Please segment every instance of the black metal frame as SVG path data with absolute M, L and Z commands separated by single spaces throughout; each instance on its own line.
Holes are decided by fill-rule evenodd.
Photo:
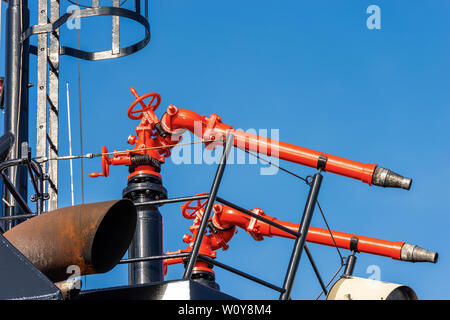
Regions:
M 26 214 L 20 215 L 6 216 L 0 217 L 0 221 L 6 221 L 6 230 L 8 230 L 12 227 L 10 222 L 14 220 L 20 220 L 42 214 L 44 209 L 44 201 L 48 199 L 48 194 L 44 193 L 43 185 L 45 180 L 47 179 L 47 175 L 43 173 L 41 166 L 33 159 L 31 157 L 31 150 L 28 146 L 28 142 L 23 142 L 21 148 L 22 153 L 21 158 L 17 159 L 8 160 L 0 163 L 0 177 L 3 181 L 4 185 L 20 207 Z M 35 192 L 35 194 L 30 197 L 31 202 L 36 202 L 36 209 L 34 214 L 27 204 L 27 201 L 20 194 L 9 178 L 4 172 L 7 169 L 15 166 L 26 166 Z
M 110 59 L 127 56 L 140 50 L 146 46 L 150 40 L 150 26 L 148 20 L 137 11 L 132 11 L 127 9 L 114 7 L 99 7 L 97 8 L 88 8 L 69 12 L 63 15 L 53 23 L 49 23 L 45 25 L 35 25 L 28 28 L 22 35 L 22 41 L 28 38 L 32 35 L 37 34 L 47 33 L 58 29 L 70 19 L 92 17 L 105 15 L 128 18 L 141 24 L 145 29 L 145 35 L 143 39 L 134 44 L 124 48 L 119 48 L 118 52 L 116 53 L 111 50 L 92 52 L 80 50 L 70 47 L 60 46 L 60 55 L 68 55 L 80 59 L 93 61 L 100 60 Z M 32 45 L 30 47 L 30 52 L 37 55 L 37 47 Z
M 21 36 L 21 41 L 24 41 L 33 35 L 47 33 L 57 30 L 70 19 L 85 18 L 99 16 L 108 16 L 128 18 L 142 25 L 145 29 L 145 35 L 143 39 L 134 44 L 127 47 L 103 51 L 92 52 L 80 50 L 70 47 L 60 46 L 60 55 L 67 55 L 81 59 L 94 61 L 122 57 L 132 54 L 140 50 L 146 46 L 150 40 L 151 36 L 150 31 L 150 26 L 148 20 L 148 11 L 145 12 L 145 16 L 142 16 L 140 12 L 140 5 L 136 5 L 135 11 L 118 7 L 93 7 L 67 12 L 52 23 L 48 23 L 44 25 L 34 25 L 29 27 Z M 37 54 L 37 46 L 30 45 L 30 52 L 33 54 Z M 144 0 L 146 10 L 148 10 L 147 0 Z M 138 1 L 136 4 L 140 4 Z M 113 28 L 113 34 L 115 31 Z
M 190 279 L 196 261 L 201 260 L 210 264 L 226 270 L 279 292 L 281 300 L 289 300 L 301 256 L 304 249 L 324 294 L 327 295 L 327 290 L 309 249 L 305 242 L 310 223 L 316 202 L 322 179 L 321 170 L 315 174 L 311 183 L 309 193 L 300 225 L 299 232 L 294 231 L 273 221 L 252 212 L 220 197 L 217 194 L 226 165 L 226 161 L 230 150 L 233 145 L 234 135 L 228 135 L 226 144 L 209 194 L 151 201 L 136 204 L 136 206 L 159 205 L 207 199 L 207 203 L 193 247 L 192 251 L 188 253 L 174 254 L 121 260 L 119 264 L 161 260 L 173 258 L 187 258 L 183 279 Z M 203 255 L 199 254 L 199 249 L 205 235 L 207 224 L 211 215 L 213 205 L 216 201 L 272 226 L 296 237 L 284 283 L 282 287 L 273 284 Z M 0 176 L 3 180 L 5 185 L 19 205 L 26 214 L 6 217 L 0 217 L 0 221 L 6 221 L 19 220 L 33 217 L 42 213 L 44 201 L 48 199 L 48 194 L 43 193 L 43 181 L 47 179 L 47 175 L 43 173 L 39 164 L 31 158 L 31 150 L 25 141 L 22 145 L 22 158 L 0 162 Z M 13 166 L 23 166 L 27 166 L 36 195 L 31 196 L 31 201 L 36 201 L 36 213 L 33 213 L 9 179 L 2 171 Z
M 201 220 L 199 229 L 191 252 L 185 253 L 130 259 L 122 259 L 119 264 L 159 260 L 163 260 L 173 258 L 183 258 L 187 259 L 183 279 L 191 279 L 193 267 L 198 259 L 208 263 L 229 271 L 250 280 L 274 290 L 280 292 L 280 300 L 289 300 L 303 249 L 304 249 L 324 294 L 327 295 L 328 292 L 306 242 L 306 237 L 316 203 L 322 180 L 321 169 L 315 174 L 311 182 L 309 183 L 310 189 L 301 221 L 299 229 L 300 232 L 296 232 L 279 224 L 252 212 L 222 198 L 217 196 L 217 194 L 226 164 L 227 158 L 230 150 L 233 145 L 234 136 L 229 134 L 212 184 L 210 193 L 204 195 L 200 195 L 158 200 L 137 204 L 138 206 L 149 205 L 159 205 L 183 202 L 187 201 L 208 199 L 205 210 Z M 207 224 L 212 212 L 212 208 L 215 201 L 219 202 L 263 222 L 292 235 L 296 237 L 295 245 L 292 251 L 291 258 L 286 274 L 284 283 L 282 287 L 270 283 L 203 255 L 199 254 L 199 249 L 205 235 Z
M 29 40 L 21 41 L 21 31 L 29 27 L 29 19 L 28 0 L 10 0 L 6 11 L 5 56 L 5 65 L 4 100 L 5 98 L 4 134 L 10 133 L 14 135 L 13 144 L 7 155 L 8 159 L 14 159 L 19 158 L 20 147 L 21 143 L 28 140 L 28 102 L 29 68 Z M 27 172 L 26 168 L 8 168 L 7 175 L 14 183 L 16 191 L 23 197 L 27 197 Z M 23 214 L 22 210 L 20 206 L 12 207 L 5 206 L 1 203 L 3 216 L 13 216 Z M 7 193 L 5 187 L 2 192 L 2 196 L 6 201 L 5 203 L 15 201 L 11 194 Z M 6 226 L 11 227 L 16 222 L 10 219 Z

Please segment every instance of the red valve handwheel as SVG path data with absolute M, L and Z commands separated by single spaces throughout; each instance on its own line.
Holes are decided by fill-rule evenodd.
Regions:
M 157 93 L 148 93 L 142 96 L 139 96 L 134 88 L 130 88 L 130 89 L 133 94 L 137 99 L 132 103 L 128 109 L 127 114 L 130 119 L 134 120 L 138 120 L 142 119 L 144 110 L 145 111 L 155 111 L 158 107 L 161 101 L 161 96 Z M 139 103 L 140 103 L 142 107 L 142 109 L 134 110 L 132 109 Z M 150 97 L 151 97 L 150 102 L 147 104 L 144 103 L 143 100 Z M 152 106 L 152 104 L 155 100 L 156 97 L 156 101 Z M 135 115 L 133 114 L 138 114 L 139 115 Z
M 194 219 L 199 211 L 200 209 L 204 208 L 207 202 L 206 198 L 203 202 L 200 200 L 192 200 L 187 202 L 183 205 L 182 206 L 181 204 L 182 214 L 186 219 Z M 192 201 L 197 201 L 197 205 L 195 206 L 191 206 Z M 199 193 L 201 194 L 196 194 L 199 195 L 206 195 L 209 193 Z

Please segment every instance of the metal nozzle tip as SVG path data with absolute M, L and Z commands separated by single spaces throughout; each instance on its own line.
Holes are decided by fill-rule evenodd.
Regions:
M 412 182 L 412 180 L 411 178 L 401 177 L 398 182 L 399 186 L 399 188 L 405 189 L 406 190 L 410 190 Z M 393 173 L 392 170 L 391 173 Z
M 407 190 L 411 190 L 410 189 L 412 183 L 412 179 L 410 178 L 404 178 L 405 180 L 404 186 L 403 188 Z
M 438 254 L 437 252 L 433 252 L 422 248 L 416 245 L 405 243 L 402 248 L 401 251 L 401 260 L 405 261 L 416 262 L 425 262 L 436 263 L 438 259 Z
M 434 258 L 432 262 L 435 263 L 437 263 L 439 255 L 437 252 L 434 254 Z
M 372 184 L 383 187 L 400 188 L 407 190 L 411 189 L 410 188 L 412 183 L 412 179 L 404 177 L 388 169 L 380 167 L 376 167 L 372 180 Z

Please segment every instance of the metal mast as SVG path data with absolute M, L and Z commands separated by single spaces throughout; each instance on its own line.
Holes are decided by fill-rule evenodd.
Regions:
M 92 0 L 90 7 L 83 3 L 83 8 L 78 8 L 60 16 L 60 0 L 39 0 L 38 7 L 38 25 L 34 26 L 28 30 L 25 35 L 27 37 L 33 34 L 38 34 L 38 47 L 33 49 L 38 58 L 37 97 L 37 118 L 36 135 L 37 139 L 36 152 L 36 157 L 56 158 L 59 152 L 59 65 L 60 55 L 68 55 L 76 58 L 93 61 L 121 57 L 131 54 L 145 47 L 150 38 L 148 19 L 148 9 L 147 0 L 145 0 L 145 18 L 141 14 L 141 1 L 135 1 L 134 11 L 120 7 L 120 1 L 114 0 L 111 7 L 101 6 L 99 0 Z M 59 28 L 63 25 L 85 17 L 94 17 L 102 15 L 112 15 L 111 44 L 111 50 L 92 52 L 61 46 Z M 145 27 L 145 36 L 143 40 L 131 46 L 124 48 L 120 48 L 120 17 L 125 17 L 134 20 Z M 47 170 L 49 174 L 48 187 L 49 200 L 48 205 L 48 210 L 58 209 L 58 161 L 49 161 Z
M 38 0 L 38 24 L 30 27 L 29 22 L 28 4 L 26 0 L 11 0 L 9 4 L 7 16 L 6 75 L 6 103 L 5 132 L 10 131 L 17 135 L 17 142 L 10 155 L 10 159 L 17 158 L 20 142 L 28 140 L 28 62 L 29 52 L 37 55 L 37 86 L 36 157 L 43 159 L 57 157 L 59 152 L 59 63 L 61 55 L 67 55 L 86 60 L 101 60 L 127 56 L 145 47 L 150 39 L 148 19 L 148 4 L 145 0 L 145 18 L 141 13 L 141 1 L 135 1 L 133 9 L 120 8 L 120 1 L 114 0 L 111 7 L 101 6 L 99 0 L 91 0 L 91 6 L 84 6 L 60 15 L 60 0 Z M 61 46 L 60 29 L 63 25 L 87 17 L 103 16 L 108 15 L 112 16 L 111 50 L 101 51 L 85 51 L 73 48 Z M 139 42 L 124 48 L 120 48 L 120 17 L 124 17 L 135 21 L 145 27 L 145 37 Z M 48 172 L 48 210 L 55 210 L 58 206 L 58 161 L 49 161 L 47 166 L 43 164 L 43 170 Z M 8 174 L 13 182 L 20 191 L 23 198 L 27 198 L 27 181 L 25 169 L 12 168 Z M 12 215 L 19 214 L 16 209 L 6 206 L 4 215 Z M 37 47 L 29 45 L 29 38 L 33 35 L 38 35 Z M 5 194 L 5 200 L 13 206 L 14 201 L 10 195 Z
M 15 159 L 20 156 L 19 152 L 21 143 L 28 140 L 28 86 L 29 46 L 28 38 L 22 41 L 21 36 L 23 30 L 27 29 L 29 25 L 29 13 L 27 0 L 10 0 L 6 13 L 6 35 L 5 40 L 6 44 L 5 51 L 6 63 L 5 86 L 5 106 L 4 133 L 12 132 L 15 136 L 14 144 L 8 156 L 8 159 Z M 14 185 L 24 199 L 27 199 L 27 173 L 26 168 L 20 167 L 13 167 L 8 169 L 7 174 Z M 21 208 L 17 206 L 13 196 L 5 189 L 3 192 L 3 215 L 8 216 L 24 214 Z M 5 228 L 8 230 L 18 222 L 9 221 L 5 223 Z
M 8 5 L 6 23 L 6 38 L 5 133 L 10 132 L 14 134 L 16 141 L 7 159 L 18 159 L 21 155 L 19 151 L 22 142 L 28 142 L 28 80 L 29 53 L 37 55 L 37 83 L 36 156 L 40 159 L 49 159 L 57 157 L 59 152 L 59 95 L 60 55 L 67 55 L 80 59 L 93 61 L 123 57 L 139 51 L 146 46 L 150 39 L 150 28 L 148 20 L 148 0 L 136 0 L 126 4 L 127 8 L 122 7 L 124 3 L 118 0 L 114 0 L 106 6 L 102 6 L 101 1 L 97 0 L 85 1 L 82 5 L 60 15 L 60 0 L 38 0 L 37 25 L 29 26 L 29 17 L 28 0 L 10 0 Z M 74 21 L 79 22 L 83 17 L 111 16 L 111 50 L 99 51 L 86 51 L 61 45 L 60 28 L 66 24 L 72 24 L 71 29 L 76 29 L 80 24 L 73 26 Z M 44 188 L 44 199 L 48 199 L 47 211 L 58 209 L 58 161 L 43 162 L 42 166 L 43 172 L 48 172 L 46 184 Z M 141 40 L 127 47 L 120 47 L 120 17 L 132 20 L 144 27 L 145 35 Z M 27 170 L 23 167 L 10 167 L 7 174 L 23 199 L 27 199 Z M 15 202 L 14 198 L 5 188 L 3 196 L 3 216 L 19 215 L 24 213 Z M 29 38 L 37 34 L 37 46 L 29 45 Z M 7 220 L 5 229 L 10 229 L 13 225 L 13 220 Z

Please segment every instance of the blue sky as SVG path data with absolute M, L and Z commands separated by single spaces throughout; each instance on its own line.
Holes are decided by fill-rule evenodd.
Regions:
M 120 59 L 95 62 L 82 61 L 83 128 L 85 153 L 99 152 L 103 144 L 111 150 L 127 149 L 126 138 L 133 133 L 138 123 L 127 118 L 126 111 L 133 100 L 128 88 L 133 85 L 140 94 L 158 91 L 163 100 L 157 113 L 160 117 L 170 103 L 203 114 L 219 113 L 225 123 L 244 129 L 279 129 L 280 140 L 362 162 L 375 163 L 414 179 L 411 191 L 372 187 L 351 179 L 325 172 L 319 200 L 332 229 L 390 240 L 409 242 L 440 253 L 438 264 L 415 264 L 359 253 L 354 276 L 369 277 L 372 265 L 380 267 L 381 280 L 411 285 L 421 299 L 450 299 L 448 273 L 449 266 L 449 190 L 450 166 L 446 160 L 450 155 L 448 131 L 450 92 L 448 88 L 450 41 L 449 2 L 444 0 L 424 1 L 360 1 L 194 1 L 151 0 L 150 17 L 152 37 L 148 46 L 136 54 Z M 219 193 L 221 197 L 247 208 L 261 207 L 268 214 L 286 221 L 299 222 L 308 189 L 303 182 L 282 172 L 269 176 L 260 175 L 260 166 L 247 164 L 227 166 Z M 241 229 L 230 243 L 230 250 L 217 252 L 218 260 L 278 285 L 282 285 L 293 244 L 293 240 L 270 238 L 257 243 Z M 208 192 L 216 169 L 216 165 L 176 165 L 168 158 L 162 170 L 164 185 L 172 197 Z M 73 148 L 75 154 L 79 153 L 77 68 L 76 59 L 62 56 L 61 61 L 60 115 L 61 125 L 60 155 L 67 155 L 65 82 L 69 82 L 71 93 Z M 126 183 L 127 167 L 112 167 L 109 178 L 88 178 L 87 173 L 100 170 L 100 160 L 85 160 L 85 201 L 92 202 L 119 198 Z M 215 267 L 217 281 L 224 292 L 242 299 L 278 299 L 278 293 Z M 164 250 L 185 249 L 182 239 L 191 222 L 183 218 L 177 204 L 161 207 L 164 224 Z M 81 20 L 81 47 L 90 50 L 110 49 L 110 17 Z M 321 289 L 307 260 L 303 255 L 292 295 L 292 299 L 314 299 Z M 310 244 L 310 249 L 325 281 L 329 280 L 340 264 L 335 248 Z M 109 273 L 87 277 L 87 289 L 127 284 L 127 266 L 118 266 Z M 122 18 L 122 47 L 143 38 L 143 29 Z M 370 30 L 366 27 L 367 7 L 374 4 L 381 8 L 381 30 Z M 34 127 L 36 92 L 35 87 L 30 90 L 30 143 L 34 148 Z M 282 166 L 302 176 L 313 174 L 313 169 L 281 161 Z M 61 37 L 63 45 L 76 46 L 76 32 L 63 27 Z M 75 161 L 75 202 L 81 203 L 80 164 Z M 69 186 L 68 162 L 60 162 L 60 184 Z M 182 277 L 182 266 L 170 266 L 166 280 Z M 60 207 L 70 205 L 69 187 L 61 190 Z M 31 57 L 30 82 L 36 83 L 36 58 Z M 317 210 L 311 225 L 325 227 Z M 30 5 L 33 14 L 37 11 L 33 1 Z M 0 74 L 4 73 L 4 64 L 0 62 Z M 4 62 L 4 50 L 0 50 L 0 58 Z M 69 2 L 62 0 L 62 8 Z

